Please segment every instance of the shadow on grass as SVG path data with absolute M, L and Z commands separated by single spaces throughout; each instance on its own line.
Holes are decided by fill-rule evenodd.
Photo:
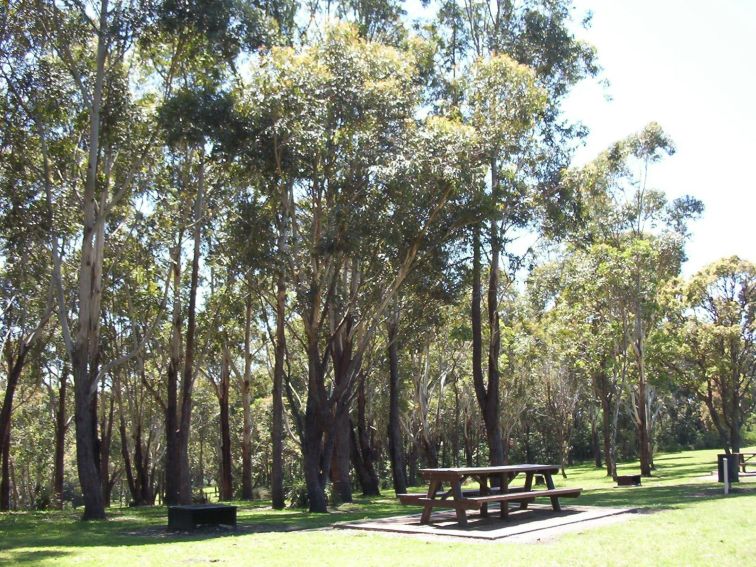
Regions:
M 724 497 L 721 487 L 698 483 L 698 484 L 665 485 L 619 488 L 597 489 L 585 491 L 579 499 L 581 505 L 655 509 L 673 509 L 690 507 L 700 500 L 720 498 Z M 736 497 L 740 495 L 756 495 L 756 487 L 738 487 L 733 490 L 730 497 Z
M 8 556 L 10 560 L 10 564 L 17 564 L 33 562 L 37 562 L 50 559 L 57 559 L 70 554 L 70 552 L 59 550 L 17 550 L 8 552 Z
M 111 511 L 108 522 L 80 522 L 78 512 L 22 513 L 0 514 L 0 556 L 11 559 L 13 564 L 33 562 L 74 553 L 76 548 L 105 547 L 127 547 L 198 541 L 220 538 L 233 538 L 269 533 L 324 529 L 338 522 L 375 519 L 408 514 L 420 509 L 400 505 L 391 495 L 380 497 L 356 499 L 354 503 L 343 506 L 330 514 L 310 514 L 301 510 L 274 511 L 264 504 L 236 502 L 238 508 L 238 529 L 203 529 L 193 532 L 172 533 L 166 530 L 167 512 L 165 508 L 126 509 Z M 723 498 L 721 487 L 712 483 L 674 485 L 652 485 L 633 488 L 599 488 L 586 490 L 574 503 L 583 506 L 618 507 L 640 509 L 640 513 L 689 507 L 702 500 Z M 756 484 L 752 487 L 738 487 L 730 498 L 756 494 Z
M 65 549 L 105 546 L 114 547 L 198 541 L 221 537 L 235 537 L 266 533 L 323 529 L 342 521 L 352 521 L 369 518 L 379 518 L 407 513 L 406 509 L 389 497 L 378 497 L 366 499 L 355 499 L 354 504 L 346 504 L 327 514 L 311 514 L 302 510 L 293 509 L 274 511 L 268 506 L 243 502 L 233 502 L 239 506 L 237 517 L 238 529 L 204 528 L 191 532 L 171 532 L 167 530 L 167 510 L 163 507 L 115 510 L 109 511 L 108 521 L 81 522 L 77 512 L 18 513 L 0 514 L 0 551 L 13 555 L 14 562 L 33 561 L 35 553 L 66 553 Z M 23 560 L 16 555 L 27 553 L 30 559 Z

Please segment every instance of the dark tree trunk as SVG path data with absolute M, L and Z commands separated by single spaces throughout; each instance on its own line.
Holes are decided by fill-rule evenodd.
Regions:
M 486 393 L 486 404 L 482 411 L 487 432 L 487 436 L 490 454 L 490 462 L 492 466 L 504 465 L 506 460 L 500 422 L 500 399 L 499 390 L 500 376 L 498 359 L 500 354 L 500 322 L 498 312 L 499 271 L 500 244 L 497 223 L 494 219 L 491 223 L 491 264 L 489 273 L 488 302 L 488 317 L 490 334 L 488 360 L 488 383 Z M 493 185 L 497 182 L 494 176 Z
M 102 437 L 100 443 L 100 457 L 99 461 L 104 503 L 106 507 L 110 506 L 112 488 L 114 483 L 111 481 L 109 468 L 110 462 L 110 455 L 114 414 L 114 399 L 111 395 L 108 412 L 103 414 L 100 430 Z
M 96 386 L 88 372 L 89 365 L 80 355 L 77 348 L 74 352 L 73 366 L 75 383 L 74 393 L 75 401 L 75 422 L 78 476 L 82 490 L 85 508 L 82 520 L 105 519 L 105 506 L 99 464 L 99 452 L 96 427 Z
M 283 509 L 285 505 L 283 470 L 283 419 L 284 415 L 283 398 L 284 365 L 286 348 L 285 325 L 285 317 L 286 287 L 283 271 L 278 274 L 276 304 L 276 330 L 272 409 L 272 448 L 271 489 L 272 505 L 274 509 Z
M 221 458 L 221 467 L 220 492 L 219 496 L 221 500 L 233 500 L 232 460 L 229 407 L 230 371 L 230 354 L 226 346 L 223 355 L 223 360 L 220 381 L 218 388 L 218 396 L 220 416 Z
M 241 447 L 242 451 L 242 500 L 253 500 L 252 467 L 252 438 L 251 389 L 251 368 L 252 364 L 251 341 L 251 328 L 253 313 L 251 295 L 248 294 L 245 303 L 244 352 L 244 373 L 241 386 L 242 390 L 243 421 Z
M 614 471 L 613 462 L 613 457 L 611 449 L 611 442 L 612 436 L 611 425 L 612 419 L 611 414 L 612 410 L 611 405 L 611 394 L 609 391 L 608 377 L 603 369 L 595 378 L 596 390 L 601 404 L 602 420 L 602 435 L 604 455 L 607 476 L 612 476 Z
M 352 461 L 362 492 L 362 496 L 380 496 L 380 481 L 375 470 L 371 448 L 362 446 L 360 439 L 361 434 L 352 428 L 350 436 L 351 442 L 351 453 Z
M 477 399 L 485 425 L 491 465 L 503 465 L 504 455 L 500 424 L 498 356 L 499 348 L 499 326 L 496 295 L 498 286 L 498 245 L 492 244 L 492 253 L 491 276 L 489 280 L 488 309 L 491 328 L 491 340 L 489 346 L 489 369 L 488 384 L 486 385 L 483 375 L 482 363 L 481 270 L 481 250 L 480 229 L 477 225 L 474 230 L 473 251 L 473 283 L 471 309 L 471 319 L 473 335 L 473 380 Z M 492 228 L 492 237 L 496 229 Z
M 363 374 L 360 379 L 357 398 L 357 432 L 350 423 L 350 429 L 352 441 L 352 457 L 358 476 L 363 495 L 368 496 L 380 496 L 380 482 L 374 465 L 375 455 L 369 430 L 366 411 L 366 399 L 365 378 Z
M 388 353 L 390 374 L 389 379 L 389 419 L 388 426 L 389 448 L 394 490 L 398 494 L 407 492 L 407 482 L 404 459 L 399 405 L 401 384 L 399 370 L 397 335 L 398 331 L 396 317 L 388 324 Z
M 350 475 L 350 468 L 351 446 L 350 442 L 351 430 L 351 424 L 347 412 L 343 412 L 335 419 L 333 438 L 334 447 L 331 465 L 330 476 L 334 493 L 336 494 L 340 502 L 353 502 Z
M 639 414 L 638 428 L 640 448 L 640 468 L 642 476 L 650 477 L 652 473 L 652 463 L 647 418 L 647 406 L 645 377 L 641 375 L 639 382 L 637 409 Z
M 173 303 L 170 348 L 170 357 L 167 369 L 167 392 L 165 412 L 166 451 L 165 464 L 165 480 L 164 484 L 165 502 L 168 506 L 180 504 L 179 473 L 179 427 L 178 404 L 178 382 L 181 360 L 181 330 L 182 326 L 181 307 L 181 268 L 180 261 L 181 239 L 180 237 L 172 253 L 173 273 Z
M 324 378 L 324 370 L 318 345 L 318 336 L 310 330 L 307 349 L 308 355 L 308 396 L 305 410 L 303 444 L 302 448 L 304 473 L 307 490 L 309 511 L 317 513 L 327 513 L 327 501 L 325 493 L 325 486 L 328 478 L 332 455 L 333 440 L 328 438 L 329 420 L 328 395 L 325 389 Z
M 591 417 L 591 442 L 594 459 L 595 468 L 602 468 L 603 465 L 601 449 L 601 444 L 599 438 L 598 426 L 596 420 L 595 409 L 593 409 Z
M 321 471 L 321 460 L 323 456 L 323 439 L 324 433 L 319 424 L 314 409 L 310 410 L 309 401 L 305 416 L 306 427 L 304 432 L 303 459 L 304 474 L 307 490 L 309 512 L 327 513 L 327 500 L 325 494 L 325 488 Z
M 11 483 L 10 476 L 10 428 L 5 430 L 5 438 L 0 451 L 0 511 L 6 512 L 10 510 L 10 487 Z
M 332 432 L 333 446 L 330 474 L 334 492 L 341 502 L 353 502 L 350 475 L 350 459 L 351 455 L 350 444 L 351 426 L 349 416 L 349 404 L 341 401 L 339 393 L 345 393 L 349 379 L 348 373 L 352 360 L 352 346 L 349 334 L 351 327 L 349 320 L 338 330 L 333 330 L 336 335 L 332 345 L 331 350 L 334 374 L 335 390 L 333 397 L 335 398 L 335 413 Z
M 14 357 L 11 351 L 10 340 L 5 345 L 6 351 L 5 355 L 7 366 L 7 380 L 2 409 L 0 411 L 0 452 L 4 460 L 0 482 L 0 511 L 8 511 L 10 502 L 9 455 L 11 423 L 14 396 L 23 368 L 28 350 L 27 346 L 21 341 L 18 354 Z
M 119 433 L 121 444 L 121 451 L 127 483 L 131 497 L 131 503 L 136 506 L 140 505 L 140 497 L 133 471 L 129 449 L 127 432 L 125 419 L 122 412 L 119 412 Z
M 153 505 L 155 500 L 154 479 L 155 471 L 150 469 L 149 448 L 152 440 L 151 433 L 145 446 L 143 442 L 142 427 L 138 422 L 134 436 L 134 466 L 136 470 L 136 485 L 140 503 L 144 505 Z
M 192 409 L 192 396 L 195 370 L 194 365 L 196 321 L 197 294 L 199 283 L 199 267 L 201 248 L 202 219 L 204 208 L 204 163 L 199 161 L 198 194 L 195 201 L 194 218 L 193 250 L 187 319 L 186 345 L 183 366 L 181 390 L 181 411 L 180 416 L 178 457 L 179 467 L 179 500 L 181 504 L 192 504 L 192 488 L 189 463 L 189 443 Z
M 63 508 L 64 461 L 65 447 L 65 437 L 67 429 L 66 410 L 67 378 L 67 367 L 64 365 L 61 375 L 61 379 L 58 398 L 58 404 L 56 416 L 55 435 L 55 449 L 54 464 L 53 487 L 53 500 L 55 508 L 59 509 Z

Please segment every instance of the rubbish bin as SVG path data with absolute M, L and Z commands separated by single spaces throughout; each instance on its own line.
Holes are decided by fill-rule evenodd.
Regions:
M 739 454 L 733 453 L 729 455 L 725 454 L 718 454 L 717 458 L 718 460 L 718 482 L 724 482 L 724 459 L 727 459 L 728 467 L 728 478 L 729 482 L 739 482 L 739 478 L 738 474 L 739 470 Z

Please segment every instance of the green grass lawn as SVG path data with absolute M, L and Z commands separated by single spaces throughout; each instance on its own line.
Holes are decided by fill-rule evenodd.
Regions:
M 569 479 L 559 479 L 556 485 L 584 487 L 584 494 L 574 502 L 586 505 L 640 508 L 641 512 L 625 522 L 569 534 L 549 543 L 528 544 L 439 541 L 367 532 L 348 532 L 329 529 L 334 522 L 409 513 L 410 509 L 397 504 L 391 491 L 378 498 L 360 499 L 327 515 L 316 515 L 296 510 L 272 511 L 267 503 L 240 503 L 238 520 L 243 529 L 225 534 L 205 532 L 192 535 L 168 535 L 161 529 L 166 523 L 166 509 L 113 509 L 107 522 L 79 523 L 77 512 L 21 513 L 0 514 L 0 564 L 161 566 L 206 564 L 249 565 L 466 565 L 471 563 L 553 565 L 752 565 L 756 556 L 756 483 L 741 483 L 730 496 L 723 496 L 721 485 L 704 476 L 716 468 L 716 450 L 658 455 L 655 460 L 657 468 L 654 478 L 644 480 L 640 488 L 617 489 L 601 472 L 586 464 L 568 469 Z M 620 474 L 635 472 L 631 464 L 619 470 Z

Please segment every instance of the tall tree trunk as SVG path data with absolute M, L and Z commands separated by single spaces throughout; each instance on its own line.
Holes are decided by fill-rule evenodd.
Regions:
M 151 441 L 151 434 L 148 440 L 146 446 L 144 446 L 141 422 L 138 421 L 134 435 L 134 465 L 136 472 L 136 485 L 139 502 L 144 505 L 150 505 L 154 504 L 155 496 L 155 492 L 153 488 L 154 482 L 154 468 L 151 473 L 150 467 L 149 448 Z
M 356 444 L 355 449 L 359 449 L 359 461 L 361 465 L 362 473 L 360 476 L 361 480 L 362 494 L 368 496 L 380 496 L 380 481 L 374 465 L 375 459 L 375 453 L 369 429 L 367 415 L 367 402 L 365 382 L 366 378 L 363 374 L 360 379 L 357 400 L 357 431 L 356 435 L 353 434 Z
M 12 411 L 15 393 L 23 368 L 28 351 L 28 347 L 23 341 L 19 341 L 19 352 L 13 357 L 11 344 L 9 340 L 5 345 L 5 355 L 7 366 L 7 379 L 2 408 L 0 412 L 0 454 L 9 456 Z M 10 491 L 9 467 L 4 464 L 0 481 L 0 511 L 9 511 Z
M 181 389 L 181 405 L 178 454 L 179 460 L 179 499 L 181 504 L 192 504 L 192 489 L 189 462 L 189 444 L 192 408 L 192 396 L 195 372 L 194 363 L 195 348 L 197 295 L 199 284 L 199 266 L 201 250 L 202 220 L 204 213 L 204 149 L 200 148 L 198 152 L 200 157 L 198 167 L 197 194 L 195 199 L 193 215 L 193 249 L 188 307 L 187 312 L 187 327 Z
M 304 412 L 306 425 L 304 433 L 303 458 L 303 466 L 308 499 L 309 512 L 322 513 L 327 512 L 327 502 L 321 470 L 323 451 L 323 439 L 324 433 L 319 424 L 314 410 Z
M 230 376 L 230 354 L 227 347 L 223 348 L 223 358 L 220 382 L 218 389 L 218 397 L 220 413 L 221 460 L 221 467 L 220 500 L 233 500 L 232 457 L 230 427 L 229 402 Z
M 330 475 L 333 491 L 337 495 L 339 502 L 353 502 L 350 474 L 351 448 L 351 424 L 348 412 L 341 412 L 335 421 L 333 434 L 334 442 L 334 447 L 331 464 Z
M 599 469 L 602 468 L 603 464 L 599 434 L 597 421 L 596 408 L 592 406 L 591 413 L 591 443 L 594 460 L 594 466 Z
M 180 505 L 179 472 L 179 437 L 178 398 L 178 379 L 181 361 L 181 331 L 182 327 L 181 304 L 181 248 L 182 240 L 180 235 L 172 254 L 173 276 L 173 307 L 171 328 L 170 355 L 167 371 L 167 393 L 165 413 L 166 445 L 165 478 L 165 504 L 170 505 Z
M 394 490 L 398 494 L 407 492 L 407 484 L 401 432 L 400 409 L 399 405 L 401 384 L 399 372 L 398 349 L 398 314 L 394 314 L 388 324 L 388 353 L 390 374 L 389 379 L 389 417 L 388 426 L 389 448 Z
M 109 469 L 113 422 L 114 416 L 114 399 L 111 394 L 109 402 L 109 408 L 107 412 L 103 412 L 100 430 L 101 431 L 100 450 L 100 457 L 99 461 L 104 503 L 106 507 L 110 506 L 112 486 Z
M 492 242 L 492 272 L 489 282 L 489 322 L 492 326 L 489 348 L 489 367 L 488 384 L 485 383 L 482 366 L 482 360 L 481 281 L 481 249 L 480 226 L 475 226 L 473 238 L 473 274 L 471 312 L 471 318 L 473 337 L 473 353 L 472 357 L 473 379 L 477 400 L 480 407 L 486 431 L 490 464 L 501 466 L 504 462 L 504 450 L 501 433 L 500 420 L 498 358 L 499 346 L 497 301 L 495 296 L 498 286 L 498 244 L 494 247 Z M 496 231 L 492 227 L 492 236 Z
M 490 227 L 491 239 L 491 264 L 489 274 L 488 301 L 488 316 L 490 337 L 488 359 L 488 383 L 485 409 L 483 407 L 484 422 L 486 426 L 490 455 L 490 463 L 494 466 L 504 465 L 505 461 L 504 446 L 501 432 L 500 413 L 500 399 L 499 390 L 500 376 L 498 359 L 500 354 L 500 323 L 498 310 L 500 244 L 497 221 L 493 220 Z M 492 185 L 497 186 L 495 165 L 492 169 Z
M 335 389 L 334 396 L 337 400 L 335 410 L 332 433 L 333 445 L 333 453 L 331 463 L 330 476 L 332 483 L 333 491 L 341 502 L 352 502 L 352 494 L 350 474 L 351 448 L 350 438 L 351 434 L 351 426 L 349 416 L 349 406 L 338 402 L 339 396 L 338 392 L 343 391 L 349 379 L 348 372 L 352 359 L 352 345 L 349 337 L 350 323 L 348 318 L 339 331 L 336 327 L 335 315 L 332 310 L 332 332 L 336 333 L 331 347 L 334 375 Z
M 62 372 L 58 397 L 58 405 L 56 414 L 55 435 L 54 469 L 53 480 L 53 498 L 55 509 L 63 509 L 64 460 L 65 448 L 65 438 L 67 427 L 66 411 L 67 377 L 67 368 L 64 363 Z
M 75 382 L 74 394 L 75 400 L 75 424 L 77 455 L 77 469 L 82 490 L 85 509 L 82 520 L 105 519 L 105 505 L 100 474 L 96 426 L 96 422 L 93 418 L 92 402 L 96 399 L 96 385 L 92 385 L 92 377 L 88 376 L 86 370 L 86 363 L 82 364 L 77 355 L 73 363 Z
M 5 430 L 4 438 L 0 452 L 0 511 L 6 512 L 10 510 L 10 488 L 11 484 L 10 473 L 10 428 Z
M 286 348 L 285 324 L 286 292 L 286 285 L 284 271 L 280 267 L 277 280 L 276 309 L 275 356 L 274 365 L 272 411 L 272 450 L 271 489 L 272 505 L 274 509 L 283 509 L 285 505 L 285 499 L 283 485 L 283 420 L 284 414 L 283 395 L 284 368 Z M 286 231 L 282 229 L 279 239 L 279 249 L 286 249 L 285 237 Z
M 119 434 L 121 445 L 121 455 L 124 463 L 124 467 L 127 483 L 131 497 L 131 503 L 135 506 L 140 505 L 140 495 L 137 487 L 131 460 L 128 443 L 128 438 L 125 419 L 121 410 L 119 412 Z
M 636 342 L 638 369 L 638 386 L 637 407 L 638 419 L 637 424 L 639 437 L 640 451 L 640 468 L 642 476 L 650 477 L 651 473 L 652 465 L 649 432 L 648 427 L 648 411 L 645 370 L 645 357 L 643 340 L 639 337 Z
M 105 519 L 105 506 L 99 468 L 99 452 L 97 444 L 96 402 L 100 345 L 100 325 L 102 290 L 102 272 L 105 238 L 105 228 L 108 193 L 106 189 L 100 189 L 98 198 L 98 177 L 101 148 L 100 142 L 101 112 L 105 80 L 105 66 L 108 53 L 109 32 L 108 13 L 108 0 L 101 0 L 95 66 L 95 77 L 90 109 L 88 144 L 89 153 L 83 199 L 82 239 L 78 275 L 78 325 L 75 341 L 66 340 L 71 360 L 74 379 L 75 417 L 77 460 L 77 468 L 84 501 L 84 520 Z M 66 306 L 61 302 L 62 294 L 59 289 L 59 308 L 61 321 L 66 321 Z M 67 324 L 63 323 L 65 339 L 68 329 Z
M 252 427 L 251 394 L 252 357 L 251 348 L 251 328 L 253 312 L 251 295 L 248 294 L 245 301 L 244 354 L 244 373 L 241 386 L 242 395 L 243 420 L 241 445 L 242 451 L 242 500 L 252 500 L 253 496 L 252 475 Z

